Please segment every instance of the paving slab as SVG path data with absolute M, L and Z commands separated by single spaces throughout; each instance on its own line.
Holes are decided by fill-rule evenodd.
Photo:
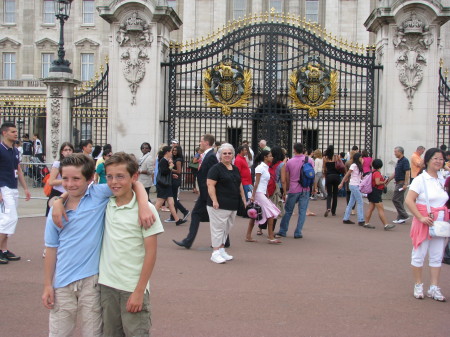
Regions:
M 412 296 L 413 283 L 410 267 L 411 242 L 409 236 L 409 222 L 389 232 L 384 231 L 375 212 L 372 223 L 377 227 L 373 230 L 341 223 L 346 199 L 339 198 L 337 216 L 323 217 L 325 201 L 312 201 L 309 208 L 319 215 L 306 219 L 303 239 L 292 238 L 297 215 L 293 215 L 288 235 L 281 245 L 268 245 L 265 236 L 254 236 L 260 242 L 254 243 L 243 242 L 248 220 L 238 217 L 232 231 L 230 253 L 235 259 L 223 265 L 216 265 L 209 260 L 211 254 L 209 224 L 202 223 L 196 240 L 190 251 L 172 244 L 172 239 L 182 239 L 187 234 L 189 223 L 178 227 L 173 223 L 165 223 L 165 233 L 158 237 L 158 258 L 151 282 L 152 321 L 152 337 L 255 336 L 410 336 L 450 336 L 450 303 L 440 303 L 430 299 L 418 300 Z M 0 337 L 48 336 L 48 312 L 40 303 L 43 281 L 43 236 L 45 219 L 41 216 L 21 217 L 15 236 L 10 237 L 10 249 L 23 257 L 21 261 L 0 266 L 0 297 L 3 309 L 0 318 Z M 441 276 L 441 289 L 450 298 L 450 266 L 443 265 Z M 196 195 L 191 192 L 182 192 L 179 197 L 188 209 L 192 209 Z M 428 268 L 425 268 L 425 287 L 429 285 Z M 395 220 L 395 214 L 387 211 L 388 221 Z M 160 212 L 162 219 L 168 218 L 168 213 Z M 27 204 L 21 200 L 21 208 Z

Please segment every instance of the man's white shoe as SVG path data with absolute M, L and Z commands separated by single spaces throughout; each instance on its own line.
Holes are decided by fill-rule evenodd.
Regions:
M 221 255 L 219 250 L 215 250 L 212 254 L 211 259 L 212 262 L 219 264 L 225 263 L 226 261 Z
M 220 255 L 227 261 L 229 261 L 233 259 L 233 256 L 229 255 L 225 250 L 224 248 L 219 248 Z

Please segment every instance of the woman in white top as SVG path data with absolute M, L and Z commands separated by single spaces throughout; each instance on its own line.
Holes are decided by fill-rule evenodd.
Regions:
M 440 171 L 444 165 L 444 152 L 436 148 L 430 148 L 425 154 L 424 158 L 425 166 L 424 172 L 415 178 L 411 184 L 406 198 L 405 203 L 414 216 L 411 227 L 410 236 L 412 240 L 413 246 L 411 257 L 411 264 L 415 281 L 414 296 L 419 299 L 424 298 L 422 276 L 422 270 L 425 257 L 428 252 L 429 257 L 430 277 L 430 287 L 426 295 L 438 301 L 445 301 L 445 297 L 442 294 L 439 287 L 439 279 L 442 261 L 447 238 L 439 237 L 431 237 L 429 233 L 429 227 L 433 226 L 433 221 L 449 221 L 449 216 L 446 204 L 449 197 L 444 188 L 445 179 Z M 427 198 L 431 213 L 429 213 L 427 205 Z
M 323 183 L 323 158 L 321 150 L 318 149 L 314 151 L 314 166 L 315 174 L 314 185 L 313 194 L 311 197 L 314 201 L 317 196 L 316 193 L 320 192 L 322 195 L 321 199 L 326 201 L 327 195 L 324 184 Z
M 343 223 L 350 224 L 355 224 L 350 218 L 351 211 L 356 202 L 357 207 L 358 225 L 365 226 L 364 214 L 363 203 L 362 195 L 359 189 L 359 184 L 360 184 L 363 171 L 361 153 L 355 153 L 353 157 L 353 163 L 350 167 L 343 179 L 341 183 L 339 184 L 338 189 L 342 188 L 344 183 L 350 178 L 349 184 L 349 188 L 351 192 L 350 199 L 347 205 L 343 220 Z M 368 229 L 373 227 L 371 225 L 367 225 Z
M 256 159 L 256 163 L 260 163 L 255 169 L 255 182 L 252 195 L 250 199 L 252 202 L 256 202 L 262 208 L 262 219 L 260 220 L 250 219 L 247 231 L 246 240 L 248 242 L 255 242 L 256 240 L 252 239 L 252 232 L 255 222 L 258 224 L 264 224 L 267 220 L 268 236 L 268 243 L 277 244 L 282 242 L 274 237 L 274 232 L 273 228 L 274 220 L 280 213 L 280 211 L 266 195 L 267 191 L 267 187 L 270 179 L 269 166 L 272 162 L 273 157 L 270 151 L 263 150 Z
M 66 191 L 62 185 L 62 178 L 59 171 L 60 161 L 64 158 L 71 155 L 74 151 L 74 146 L 68 142 L 64 142 L 61 146 L 59 152 L 60 157 L 59 160 L 54 161 L 51 169 L 50 174 L 48 181 L 48 185 L 52 186 L 52 190 L 48 200 L 49 200 L 56 196 L 59 196 Z M 47 201 L 46 217 L 50 209 Z
M 139 175 L 138 180 L 143 184 L 146 191 L 149 196 L 151 186 L 153 186 L 154 162 L 152 157 L 150 153 L 152 148 L 148 142 L 143 142 L 140 149 L 143 155 L 138 161 L 139 167 Z

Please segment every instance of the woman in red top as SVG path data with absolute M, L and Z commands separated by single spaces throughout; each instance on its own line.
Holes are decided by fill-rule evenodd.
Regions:
M 369 208 L 366 214 L 365 223 L 363 227 L 373 229 L 376 227 L 371 225 L 370 226 L 369 221 L 376 206 L 380 219 L 384 225 L 384 230 L 390 230 L 394 228 L 396 224 L 388 224 L 385 216 L 383 203 L 382 202 L 382 196 L 383 190 L 387 184 L 386 183 L 384 178 L 380 172 L 381 167 L 382 168 L 383 164 L 382 160 L 378 159 L 374 159 L 372 163 L 373 170 L 372 173 L 372 193 L 368 194 Z

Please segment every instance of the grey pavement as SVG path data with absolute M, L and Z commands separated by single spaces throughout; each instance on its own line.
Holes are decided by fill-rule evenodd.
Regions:
M 158 238 L 158 258 L 151 282 L 153 337 L 252 336 L 405 336 L 450 336 L 449 303 L 440 303 L 430 299 L 418 300 L 412 296 L 413 282 L 410 269 L 411 242 L 409 236 L 409 222 L 389 232 L 384 231 L 376 214 L 371 222 L 377 228 L 373 230 L 341 223 L 346 199 L 339 198 L 337 216 L 324 218 L 325 201 L 310 201 L 310 209 L 319 215 L 307 218 L 301 240 L 292 238 L 296 216 L 292 219 L 287 238 L 278 246 L 267 244 L 265 236 L 256 236 L 258 243 L 243 242 L 248 220 L 238 217 L 231 233 L 231 247 L 228 251 L 236 259 L 221 266 L 210 262 L 210 236 L 208 223 L 202 223 L 196 240 L 190 251 L 174 245 L 171 239 L 182 239 L 187 234 L 188 224 L 176 227 L 173 223 L 165 224 L 166 232 Z M 40 303 L 43 275 L 42 260 L 44 217 L 21 217 L 15 236 L 10 237 L 10 249 L 22 256 L 22 261 L 0 265 L 0 297 L 3 309 L 0 318 L 0 337 L 47 336 L 48 312 Z M 450 296 L 450 266 L 442 265 L 441 286 L 444 294 Z M 21 211 L 28 212 L 41 211 L 36 199 L 28 204 L 21 200 Z M 196 196 L 190 192 L 182 192 L 181 201 L 191 210 Z M 428 267 L 425 267 L 424 282 L 429 285 Z M 388 221 L 395 220 L 395 214 L 387 211 Z M 160 212 L 162 220 L 169 216 L 167 212 Z

